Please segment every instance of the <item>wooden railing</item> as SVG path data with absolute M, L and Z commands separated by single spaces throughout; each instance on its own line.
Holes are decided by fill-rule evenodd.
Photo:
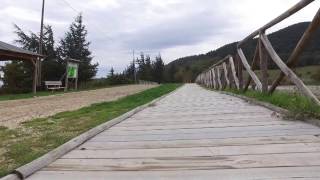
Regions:
M 286 64 L 275 51 L 266 34 L 266 30 L 272 27 L 287 18 L 304 8 L 315 0 L 301 0 L 301 1 L 285 12 L 248 36 L 238 43 L 237 48 L 237 52 L 235 56 L 229 55 L 200 74 L 196 79 L 196 83 L 198 83 L 221 91 L 227 87 L 236 88 L 240 90 L 247 91 L 252 81 L 254 89 L 266 93 L 272 94 L 286 76 L 298 89 L 304 95 L 317 104 L 320 105 L 320 101 L 294 72 L 291 68 L 295 66 L 299 60 L 299 58 L 307 44 L 320 26 L 320 8 L 317 12 L 312 21 L 298 43 L 286 62 Z M 258 36 L 257 41 L 258 41 L 251 65 L 250 66 L 245 55 L 242 49 L 243 45 L 256 37 Z M 269 87 L 268 76 L 268 62 L 270 59 L 274 62 L 281 71 L 281 72 L 272 84 Z M 248 78 L 244 83 L 243 74 L 244 69 L 248 73 Z M 254 70 L 260 70 L 260 80 L 255 73 Z M 259 65 L 259 69 L 255 68 Z

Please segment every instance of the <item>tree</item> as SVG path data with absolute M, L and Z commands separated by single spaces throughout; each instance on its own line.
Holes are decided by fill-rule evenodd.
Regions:
M 115 68 L 111 67 L 109 75 L 109 77 L 112 77 L 110 78 L 114 77 L 114 69 Z
M 138 64 L 138 72 L 137 72 L 139 79 L 143 79 L 143 81 L 146 77 L 146 73 L 145 66 L 146 68 L 145 64 L 146 65 L 145 61 L 145 57 L 143 52 L 141 52 L 140 57 L 140 59 L 136 58 L 138 59 L 136 60 Z
M 158 55 L 153 63 L 152 67 L 152 71 L 153 81 L 160 83 L 164 82 L 163 81 L 164 73 L 164 63 L 162 59 L 161 55 Z
M 125 69 L 123 73 L 126 77 L 127 78 L 133 80 L 135 80 L 135 66 L 132 61 L 129 66 Z
M 151 59 L 149 55 L 146 55 L 145 61 L 145 65 L 144 70 L 145 71 L 144 74 L 145 78 L 144 76 L 144 80 L 152 81 L 152 66 Z
M 16 93 L 30 91 L 32 87 L 33 66 L 30 62 L 22 61 L 15 61 L 7 64 L 2 68 L 5 73 L 3 80 L 4 84 L 3 88 L 7 91 Z M 65 69 L 61 61 L 59 61 L 54 43 L 54 36 L 53 31 L 51 26 L 45 24 L 44 28 L 43 47 L 43 53 L 45 57 L 42 63 L 42 75 L 41 80 L 59 80 L 63 74 Z M 14 24 L 15 32 L 18 38 L 14 41 L 17 43 L 23 48 L 35 52 L 39 52 L 39 35 L 32 32 L 29 34 L 25 33 L 19 26 L 15 25 Z
M 94 77 L 96 75 L 97 71 L 98 63 L 92 64 L 92 58 L 91 54 L 92 54 L 89 49 L 90 44 L 91 43 L 86 40 L 88 33 L 84 24 L 83 23 L 83 19 L 81 14 L 76 17 L 75 21 L 71 24 L 69 28 L 69 32 L 66 33 L 64 38 L 60 40 L 60 45 L 58 49 L 58 50 L 60 57 L 65 58 L 71 58 L 76 59 L 81 61 L 79 65 L 79 81 L 82 82 L 87 81 Z

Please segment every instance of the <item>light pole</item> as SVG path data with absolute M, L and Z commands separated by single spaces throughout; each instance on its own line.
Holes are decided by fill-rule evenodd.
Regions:
M 45 0 L 43 0 L 42 3 L 42 7 L 41 20 L 40 31 L 39 48 L 39 54 L 42 55 L 43 55 L 43 34 L 44 18 L 44 12 L 45 4 Z M 41 83 L 41 59 L 39 58 L 37 66 L 38 76 L 37 84 L 40 85 Z

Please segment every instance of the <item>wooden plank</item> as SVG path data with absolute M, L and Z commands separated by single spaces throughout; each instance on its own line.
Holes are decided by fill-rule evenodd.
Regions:
M 245 68 L 248 73 L 251 77 L 255 83 L 259 91 L 262 91 L 262 85 L 260 81 L 256 75 L 252 70 L 250 67 L 250 65 L 249 65 L 245 56 L 242 50 L 240 49 L 237 50 L 237 51 L 241 61 Z
M 239 84 L 239 80 L 236 74 L 236 71 L 234 61 L 232 57 L 232 56 L 229 57 L 229 61 L 231 68 L 231 70 L 235 84 L 238 90 L 240 89 Z
M 305 124 L 295 124 L 291 125 L 275 125 L 253 126 L 247 126 L 233 127 L 229 126 L 225 127 L 214 127 L 196 128 L 174 129 L 152 130 L 144 131 L 146 130 L 140 131 L 120 131 L 111 129 L 111 130 L 104 132 L 103 132 L 99 135 L 122 136 L 133 136 L 144 135 L 171 134 L 180 134 L 207 133 L 217 133 L 239 131 L 264 131 L 285 130 L 291 130 L 295 131 L 297 129 L 303 129 L 318 130 L 318 129 L 311 125 Z
M 277 54 L 273 48 L 270 42 L 265 34 L 262 34 L 261 36 L 261 40 L 263 43 L 272 60 L 274 61 L 281 70 L 290 80 L 290 81 L 294 83 L 300 91 L 302 93 L 306 96 L 312 101 L 316 103 L 316 104 L 320 106 L 320 102 L 317 98 L 311 91 L 310 89 L 305 86 L 305 85 L 295 73 L 285 64 Z
M 132 149 L 110 150 L 101 149 L 99 150 L 78 149 L 71 152 L 62 157 L 61 159 L 96 159 L 131 158 L 171 158 L 191 157 L 220 156 L 229 156 L 252 155 L 279 154 L 300 153 L 320 153 L 320 143 L 298 143 L 294 144 L 274 144 L 258 145 L 236 146 L 230 146 L 202 147 L 180 148 L 172 148 L 150 149 Z
M 126 125 L 114 127 L 109 130 L 128 131 L 138 131 L 155 130 L 168 129 L 166 130 L 173 129 L 187 129 L 206 128 L 212 128 L 229 127 L 233 127 L 252 126 L 256 126 L 277 125 L 288 125 L 297 124 L 294 122 L 289 122 L 269 121 L 251 122 L 248 126 L 248 122 L 244 122 L 238 121 L 230 122 L 224 123 L 226 122 L 203 123 L 189 124 L 191 123 L 185 124 L 178 121 L 177 122 L 176 124 L 163 124 L 159 123 L 159 125 L 156 125 L 150 124 L 150 126 L 141 124 L 142 125 L 132 126 L 126 126 Z
M 247 132 L 241 131 L 226 132 L 222 134 L 222 133 L 216 134 L 218 133 L 207 133 L 201 134 L 197 133 L 181 134 L 158 134 L 154 135 L 150 134 L 147 136 L 143 135 L 129 136 L 113 136 L 109 135 L 107 136 L 99 135 L 92 139 L 92 141 L 99 141 L 103 142 L 107 141 L 118 142 L 143 141 L 158 141 L 169 140 L 173 141 L 178 140 L 185 140 L 208 139 L 223 139 L 227 138 L 246 137 L 258 137 L 263 136 L 267 137 L 274 136 L 283 136 L 287 135 L 287 136 L 310 135 L 318 135 L 320 131 L 316 130 L 304 129 L 298 129 L 296 130 L 285 130 L 263 131 L 251 131 Z
M 229 146 L 240 146 L 257 145 L 280 144 L 305 143 L 320 143 L 320 138 L 312 135 L 301 135 L 297 136 L 282 136 L 260 137 L 252 137 L 236 138 L 214 139 L 187 140 L 165 141 L 146 141 L 124 142 L 108 142 L 110 141 L 102 142 L 97 142 L 91 141 L 87 142 L 79 147 L 78 149 L 82 149 L 84 148 L 89 150 L 100 149 L 148 149 L 171 148 L 181 148 L 204 147 Z
M 195 157 L 157 158 L 147 158 L 109 159 L 60 159 L 42 170 L 75 171 L 145 171 L 156 170 L 160 171 L 175 170 L 204 170 L 227 169 L 261 168 L 272 167 L 290 167 L 313 166 L 320 166 L 320 152 L 315 153 L 303 153 L 273 154 L 251 155 L 227 156 L 213 156 Z
M 286 180 L 299 179 L 312 180 L 316 180 L 320 178 L 318 174 L 320 171 L 320 166 L 312 166 L 310 167 L 289 167 L 267 168 L 259 168 L 237 169 L 226 169 L 206 170 L 197 170 L 175 171 L 108 171 L 41 171 L 35 174 L 30 180 L 57 180 L 55 179 L 64 180 L 68 180 L 72 179 L 83 180 L 93 179 L 98 180 L 105 180 L 107 176 L 108 179 L 121 180 L 140 180 L 144 179 L 179 180 L 193 180 L 197 179 L 206 180 L 211 180 L 215 177 L 219 177 L 219 180 L 229 180 L 234 179 L 241 180 L 256 179 L 263 180 L 261 179 Z

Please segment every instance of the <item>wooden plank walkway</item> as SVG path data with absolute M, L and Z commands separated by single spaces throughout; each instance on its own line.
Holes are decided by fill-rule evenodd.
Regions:
M 161 179 L 180 179 L 184 180 L 207 179 L 277 179 L 281 180 L 292 179 L 320 179 L 320 128 L 300 122 L 288 121 L 281 120 L 274 115 L 275 113 L 265 108 L 249 104 L 240 99 L 206 90 L 194 84 L 188 84 L 152 106 L 140 112 L 123 122 L 100 134 L 56 161 L 47 167 L 36 173 L 28 179 L 33 180 L 64 180 L 75 179 L 79 180 L 98 179 L 124 180 Z

